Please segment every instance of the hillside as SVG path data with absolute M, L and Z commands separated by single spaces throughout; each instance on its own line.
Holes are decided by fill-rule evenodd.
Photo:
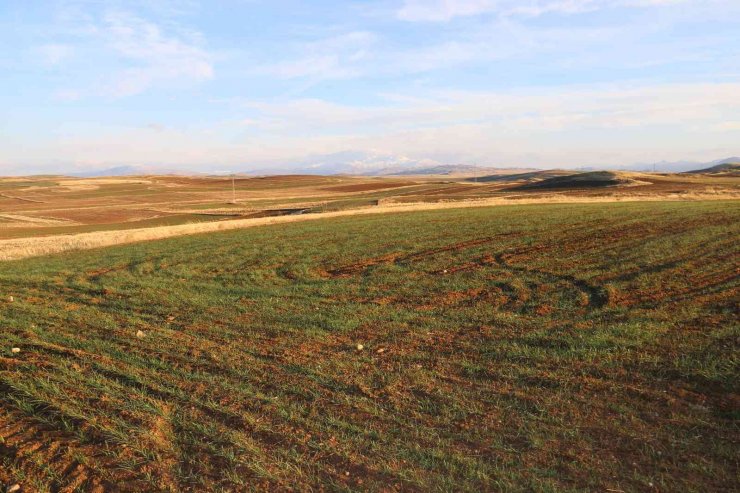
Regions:
M 721 163 L 715 165 L 707 168 L 690 171 L 686 173 L 697 174 L 706 174 L 728 176 L 740 176 L 740 158 L 731 158 Z
M 596 171 L 594 172 L 588 172 L 555 176 L 538 181 L 512 187 L 511 190 L 534 190 L 557 189 L 584 189 L 610 187 L 640 184 L 629 174 L 621 172 L 605 171 Z
M 0 485 L 20 483 L 24 492 L 90 492 L 359 491 L 734 491 L 736 484 L 738 378 L 737 274 L 730 259 L 740 256 L 740 205 L 737 201 L 710 203 L 671 202 L 497 207 L 353 217 L 272 226 L 0 263 Z
M 539 181 L 553 177 L 564 176 L 570 176 L 577 172 L 570 170 L 561 170 L 555 169 L 553 170 L 539 170 L 510 174 L 495 174 L 478 177 L 473 181 L 480 182 L 521 182 L 519 181 L 532 182 Z

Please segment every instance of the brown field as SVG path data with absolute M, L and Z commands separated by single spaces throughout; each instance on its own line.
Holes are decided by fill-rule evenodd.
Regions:
M 414 185 L 414 182 L 400 182 L 386 181 L 388 182 L 372 183 L 365 183 L 335 186 L 326 188 L 325 190 L 331 192 L 358 192 L 380 190 Z
M 0 178 L 0 260 L 71 249 L 86 248 L 200 232 L 230 229 L 275 222 L 277 216 L 288 216 L 279 221 L 301 220 L 320 214 L 353 214 L 359 211 L 379 213 L 404 207 L 439 207 L 450 203 L 473 206 L 518 203 L 666 200 L 707 200 L 740 198 L 740 178 L 705 174 L 588 173 L 577 174 L 571 179 L 565 170 L 484 177 L 365 177 L 294 175 L 236 178 L 233 196 L 231 179 L 227 177 L 158 176 L 89 178 L 52 177 Z

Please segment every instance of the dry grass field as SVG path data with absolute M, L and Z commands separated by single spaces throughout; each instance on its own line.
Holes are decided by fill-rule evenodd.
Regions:
M 24 256 L 41 255 L 59 242 L 89 240 L 60 249 L 93 249 L 0 262 L 0 486 L 19 484 L 22 492 L 465 491 L 722 492 L 737 489 L 740 403 L 740 262 L 740 205 L 737 178 L 699 175 L 596 175 L 565 183 L 556 175 L 481 181 L 404 178 L 276 177 L 238 180 L 237 204 L 231 204 L 230 179 L 172 177 L 84 180 L 45 178 L 1 181 L 0 255 L 20 246 L 41 245 Z
M 175 235 L 237 228 L 274 222 L 265 218 L 375 209 L 378 213 L 421 204 L 491 205 L 513 203 L 543 203 L 653 200 L 716 200 L 740 198 L 740 177 L 695 174 L 582 173 L 555 170 L 483 177 L 410 176 L 381 178 L 331 176 L 274 176 L 236 179 L 233 193 L 231 179 L 222 177 L 145 176 L 141 177 L 80 179 L 61 177 L 0 178 L 0 260 L 69 249 L 84 248 L 168 237 Z

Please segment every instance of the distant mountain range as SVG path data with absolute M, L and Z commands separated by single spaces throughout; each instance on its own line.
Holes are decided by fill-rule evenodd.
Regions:
M 288 164 L 276 164 L 236 173 L 248 175 L 301 174 L 326 175 L 335 175 L 339 174 L 367 176 L 412 175 L 463 175 L 476 176 L 487 175 L 494 176 L 504 174 L 534 172 L 540 169 L 528 166 L 519 168 L 510 167 L 502 168 L 465 164 L 445 164 L 430 160 L 419 160 L 397 155 L 348 151 L 337 153 L 314 156 Z M 730 157 L 706 163 L 688 161 L 660 162 L 650 164 L 642 163 L 626 166 L 598 166 L 576 169 L 572 171 L 596 171 L 604 169 L 669 173 L 685 172 L 708 169 L 729 164 L 740 164 L 740 157 Z M 74 174 L 73 176 L 88 177 L 166 174 L 208 174 L 204 172 L 199 173 L 179 168 L 150 165 L 124 165 Z M 215 171 L 209 174 L 226 174 L 227 173 Z
M 88 171 L 88 172 L 73 173 L 71 176 L 82 177 L 88 177 L 121 176 L 162 175 L 171 174 L 193 174 L 195 173 L 173 168 L 169 168 L 151 165 L 124 165 L 114 167 Z
M 416 167 L 399 171 L 380 170 L 380 172 L 372 173 L 375 175 L 394 175 L 398 176 L 425 175 L 440 175 L 445 176 L 462 175 L 469 176 L 494 175 L 507 175 L 514 173 L 533 171 L 537 170 L 534 168 L 499 168 L 485 167 L 473 165 L 456 164 L 458 165 L 440 165 L 429 167 Z
M 437 161 L 426 159 L 413 159 L 406 156 L 362 151 L 344 151 L 342 152 L 310 156 L 301 160 L 293 161 L 285 164 L 279 163 L 243 171 L 243 174 L 256 175 L 295 174 L 328 175 L 353 175 L 376 176 L 396 173 L 411 169 L 439 165 Z
M 645 163 L 632 165 L 622 169 L 634 171 L 641 171 L 667 173 L 674 173 L 687 172 L 701 169 L 705 169 L 720 165 L 727 164 L 740 163 L 740 157 L 732 157 L 721 159 L 706 163 L 691 161 L 676 161 L 674 162 L 662 161 L 650 164 Z

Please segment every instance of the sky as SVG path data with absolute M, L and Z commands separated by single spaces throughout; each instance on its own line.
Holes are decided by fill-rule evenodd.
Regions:
M 0 174 L 75 173 L 126 165 L 216 173 L 272 168 L 298 169 L 342 160 L 358 170 L 393 164 L 473 164 L 504 167 L 573 167 L 681 160 L 706 161 L 740 154 L 740 0 L 208 0 L 1 0 L 0 5 Z

